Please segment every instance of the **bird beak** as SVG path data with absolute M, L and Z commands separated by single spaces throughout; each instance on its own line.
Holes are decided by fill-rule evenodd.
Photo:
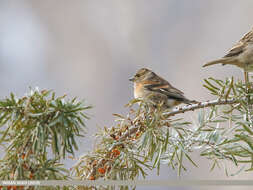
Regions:
M 134 78 L 131 78 L 128 80 L 133 82 L 134 80 Z

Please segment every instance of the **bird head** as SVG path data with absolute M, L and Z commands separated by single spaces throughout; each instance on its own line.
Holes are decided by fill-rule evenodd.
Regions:
M 153 72 L 150 70 L 146 68 L 142 68 L 138 70 L 136 74 L 135 74 L 133 78 L 129 79 L 130 81 L 134 82 L 138 82 L 148 79 L 153 76 Z

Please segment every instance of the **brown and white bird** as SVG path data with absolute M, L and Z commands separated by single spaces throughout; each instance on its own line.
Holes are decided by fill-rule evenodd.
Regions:
M 221 58 L 210 62 L 202 66 L 204 67 L 212 65 L 217 64 L 227 65 L 228 64 L 237 66 L 243 69 L 245 73 L 249 72 L 253 72 L 253 27 L 252 30 L 245 35 L 240 40 L 240 41 L 235 44 L 228 52 L 225 56 Z
M 134 82 L 134 97 L 139 99 L 148 100 L 148 102 L 150 102 L 155 106 L 162 103 L 162 107 L 166 109 L 170 109 L 177 105 L 181 103 L 191 104 L 192 103 L 198 103 L 195 101 L 190 100 L 185 97 L 183 92 L 179 90 L 174 87 L 168 82 L 150 70 L 145 68 L 141 68 L 143 69 L 138 70 L 134 77 L 128 80 Z

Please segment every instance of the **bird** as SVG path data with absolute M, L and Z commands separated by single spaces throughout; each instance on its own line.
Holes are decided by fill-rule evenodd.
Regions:
M 171 109 L 175 106 L 181 103 L 190 104 L 196 103 L 198 102 L 194 100 L 190 100 L 185 97 L 183 92 L 174 87 L 167 81 L 161 77 L 159 76 L 151 70 L 146 68 L 142 68 L 137 71 L 133 78 L 129 79 L 130 81 L 134 82 L 134 96 L 136 99 L 140 99 L 145 100 L 150 103 L 151 103 L 152 107 L 157 107 L 157 105 L 161 104 L 163 109 Z
M 227 52 L 225 56 L 219 59 L 207 63 L 202 67 L 205 67 L 216 64 L 228 65 L 226 64 L 234 65 L 244 70 L 245 80 L 247 80 L 248 76 L 248 72 L 253 72 L 253 27 L 250 31 L 241 38 L 231 49 Z

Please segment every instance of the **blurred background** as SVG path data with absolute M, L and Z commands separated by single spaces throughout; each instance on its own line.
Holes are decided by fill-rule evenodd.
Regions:
M 213 99 L 202 86 L 203 79 L 210 76 L 222 79 L 233 76 L 237 78 L 243 78 L 242 72 L 235 67 L 218 65 L 203 69 L 202 65 L 208 61 L 221 57 L 235 43 L 253 26 L 253 0 L 240 1 L 236 0 L 155 0 L 151 1 L 141 0 L 77 0 L 73 1 L 47 0 L 0 0 L 0 97 L 8 96 L 10 92 L 14 92 L 17 96 L 21 96 L 29 90 L 29 86 L 55 90 L 59 96 L 65 93 L 71 97 L 79 97 L 95 107 L 89 113 L 92 119 L 87 122 L 88 134 L 85 140 L 80 140 L 81 147 L 76 156 L 81 155 L 92 149 L 94 139 L 93 135 L 99 127 L 110 127 L 114 120 L 112 113 L 126 114 L 127 110 L 124 106 L 133 96 L 133 85 L 128 79 L 135 74 L 136 70 L 146 66 L 165 78 L 173 85 L 184 92 L 189 99 L 195 99 L 201 101 Z M 189 164 L 189 170 L 180 178 L 187 179 L 252 179 L 252 175 L 243 173 L 238 176 L 227 178 L 222 168 L 210 173 L 211 163 L 206 160 L 200 159 L 197 154 L 193 156 L 199 165 L 198 169 Z M 155 171 L 147 178 L 152 179 L 170 179 L 177 178 L 176 172 L 163 166 L 161 176 L 157 176 Z M 213 187 L 190 188 L 186 187 L 176 189 L 213 189 Z M 65 164 L 70 168 L 73 164 L 73 160 L 67 160 Z M 137 190 L 146 189 L 153 189 L 153 187 L 137 187 Z M 219 189 L 235 189 L 239 187 L 219 187 Z M 169 189 L 165 187 L 155 187 L 160 190 Z M 253 189 L 249 187 L 240 187 L 241 189 Z

